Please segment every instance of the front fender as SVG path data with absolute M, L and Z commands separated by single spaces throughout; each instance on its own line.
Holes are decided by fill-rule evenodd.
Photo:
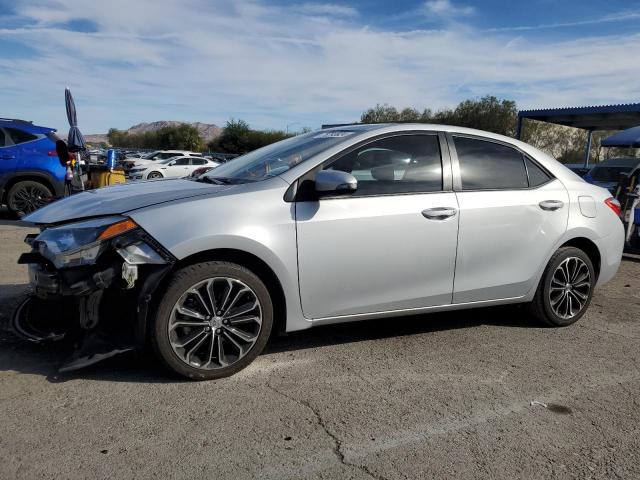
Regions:
M 179 260 L 201 253 L 223 249 L 230 249 L 248 253 L 260 259 L 274 272 L 280 282 L 285 298 L 287 315 L 286 332 L 308 328 L 312 325 L 302 314 L 298 285 L 296 228 L 293 204 L 284 202 L 282 198 L 285 188 L 246 192 L 240 195 L 231 195 L 209 198 L 198 198 L 183 202 L 174 202 L 131 212 L 129 216 Z

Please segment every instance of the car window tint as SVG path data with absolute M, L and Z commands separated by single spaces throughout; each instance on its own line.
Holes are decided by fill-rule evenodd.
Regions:
M 178 158 L 174 163 L 174 165 L 189 165 L 190 158 Z
M 442 166 L 440 149 L 437 135 L 401 135 L 381 139 L 363 146 L 324 166 L 324 169 L 341 170 L 352 174 L 358 181 L 356 196 L 437 191 L 442 191 Z
M 525 156 L 525 161 L 527 169 L 530 187 L 536 187 L 544 184 L 548 182 L 551 178 L 544 170 L 529 158 Z
M 522 154 L 516 149 L 493 142 L 463 137 L 454 137 L 455 146 L 459 162 L 463 190 L 494 189 L 515 189 L 528 187 L 527 175 Z
M 18 144 L 34 140 L 38 138 L 36 135 L 17 129 L 11 128 L 6 128 L 6 132 L 8 133 L 15 144 Z
M 206 163 L 206 160 L 202 158 L 192 158 L 191 160 L 193 165 L 202 165 Z

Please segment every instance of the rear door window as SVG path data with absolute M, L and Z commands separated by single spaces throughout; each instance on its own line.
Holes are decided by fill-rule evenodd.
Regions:
M 519 189 L 528 187 L 528 179 L 523 156 L 518 150 L 498 143 L 473 138 L 453 136 L 459 162 L 462 184 L 462 190 L 490 190 Z

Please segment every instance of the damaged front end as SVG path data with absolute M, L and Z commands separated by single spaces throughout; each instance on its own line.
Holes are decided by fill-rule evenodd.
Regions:
M 60 371 L 70 371 L 135 348 L 144 344 L 146 336 L 146 320 L 152 295 L 176 259 L 132 220 L 122 216 L 109 216 L 44 228 L 40 234 L 28 235 L 25 241 L 32 247 L 32 251 L 21 256 L 17 263 L 29 265 L 29 275 L 33 293 L 18 308 L 14 314 L 12 323 L 17 334 L 31 341 L 39 343 L 64 340 L 73 346 L 73 352 L 60 368 Z

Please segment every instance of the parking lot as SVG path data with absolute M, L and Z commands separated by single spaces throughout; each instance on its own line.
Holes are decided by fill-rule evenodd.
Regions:
M 239 374 L 221 381 L 194 383 L 179 380 L 159 368 L 149 353 L 126 354 L 72 374 L 58 375 L 55 368 L 64 352 L 25 343 L 15 338 L 7 328 L 10 312 L 27 290 L 26 268 L 15 264 L 26 230 L 0 225 L 0 398 L 3 414 L 0 418 L 0 478 L 321 478 L 388 479 L 415 478 L 640 478 L 640 261 L 626 257 L 615 279 L 597 292 L 586 316 L 575 326 L 553 330 L 531 322 L 519 308 L 485 309 L 326 327 L 274 339 L 264 354 Z

